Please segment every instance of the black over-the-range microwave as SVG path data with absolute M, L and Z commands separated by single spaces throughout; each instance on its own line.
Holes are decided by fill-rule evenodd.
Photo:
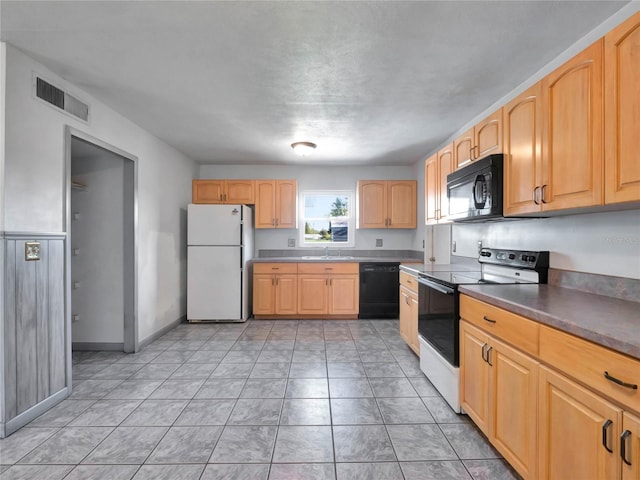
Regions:
M 449 201 L 449 219 L 456 221 L 481 221 L 491 219 L 503 219 L 503 154 L 495 154 L 483 158 L 448 175 L 447 180 L 447 190 Z

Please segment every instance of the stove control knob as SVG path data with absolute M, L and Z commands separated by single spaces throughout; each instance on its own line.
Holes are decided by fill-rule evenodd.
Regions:
M 528 258 L 529 262 L 534 262 L 536 261 L 536 257 L 532 255 L 531 254 Z
M 491 257 L 491 252 L 487 251 L 483 251 L 481 254 L 482 256 L 487 257 Z
M 511 260 L 514 260 L 516 257 L 516 255 L 512 253 L 510 253 L 508 257 L 510 261 Z

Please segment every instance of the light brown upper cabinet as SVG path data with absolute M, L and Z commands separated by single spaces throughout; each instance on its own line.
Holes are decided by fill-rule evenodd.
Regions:
M 255 208 L 255 228 L 296 228 L 297 224 L 297 184 L 295 180 L 255 180 L 256 197 Z
M 413 180 L 362 180 L 358 182 L 359 212 L 359 228 L 387 228 L 396 229 L 417 227 L 417 182 Z
M 453 144 L 454 154 L 455 170 L 459 169 L 473 161 L 495 153 L 502 153 L 502 109 L 500 109 L 455 139 Z
M 538 212 L 542 209 L 537 196 L 542 180 L 542 152 L 541 148 L 543 119 L 542 108 L 542 86 L 540 82 L 521 94 L 503 107 L 504 113 L 504 210 L 505 216 L 534 212 Z
M 640 157 L 636 143 L 640 134 L 640 14 L 638 12 L 604 37 L 605 127 L 605 204 L 640 200 Z
M 534 193 L 543 211 L 547 211 L 601 205 L 603 201 L 603 68 L 603 43 L 602 38 L 550 74 L 542 80 L 542 93 L 544 114 L 543 139 L 543 172 L 542 182 Z
M 452 142 L 425 161 L 425 187 L 426 209 L 426 223 L 429 224 L 437 223 L 447 219 L 448 214 L 447 175 L 452 172 L 453 162 L 453 150 L 454 146 Z
M 232 180 L 208 179 L 206 180 L 193 180 L 192 185 L 192 203 L 199 204 L 254 204 L 254 180 Z

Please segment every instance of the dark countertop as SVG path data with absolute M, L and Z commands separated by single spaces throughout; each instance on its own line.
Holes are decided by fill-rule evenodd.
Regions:
M 461 293 L 558 329 L 635 358 L 640 360 L 640 302 L 624 300 L 551 285 L 519 285 L 471 285 L 458 287 Z
M 420 262 L 421 260 L 417 259 L 390 257 L 368 257 L 346 256 L 331 256 L 327 257 L 315 256 L 312 258 L 297 256 L 290 257 L 265 257 L 255 258 L 251 261 L 255 263 L 308 263 L 331 262 L 360 263 L 368 262 L 377 263 L 411 263 Z

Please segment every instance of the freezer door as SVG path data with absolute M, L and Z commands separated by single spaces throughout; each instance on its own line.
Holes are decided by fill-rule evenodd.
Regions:
M 237 321 L 242 320 L 242 282 L 241 259 L 241 247 L 234 247 L 188 246 L 187 294 L 187 319 L 196 321 L 229 320 Z
M 187 241 L 188 245 L 240 245 L 242 241 L 242 231 L 241 224 L 242 210 L 243 206 L 239 205 L 210 205 L 188 204 L 188 237 Z

